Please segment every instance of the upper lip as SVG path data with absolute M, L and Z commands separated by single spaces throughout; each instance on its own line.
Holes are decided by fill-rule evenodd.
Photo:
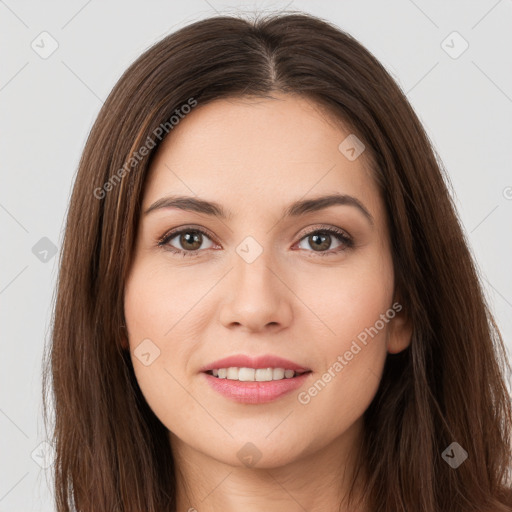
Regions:
M 201 368 L 200 372 L 206 372 L 214 369 L 234 367 L 243 368 L 241 367 L 252 368 L 280 368 L 303 372 L 306 371 L 310 371 L 310 369 L 294 362 L 274 355 L 267 354 L 269 355 L 252 356 L 239 354 L 220 359 L 208 364 Z

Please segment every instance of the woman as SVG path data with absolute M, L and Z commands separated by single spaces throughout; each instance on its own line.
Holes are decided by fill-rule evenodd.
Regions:
M 196 22 L 167 37 L 143 54 L 122 76 L 105 103 L 87 141 L 76 178 L 66 226 L 45 391 L 51 376 L 55 413 L 55 483 L 58 510 L 202 511 L 225 510 L 355 510 L 365 512 L 511 511 L 511 401 L 505 383 L 507 364 L 502 339 L 484 300 L 482 289 L 443 177 L 442 168 L 414 111 L 382 65 L 351 36 L 322 20 L 305 14 L 284 14 L 251 21 L 223 16 Z

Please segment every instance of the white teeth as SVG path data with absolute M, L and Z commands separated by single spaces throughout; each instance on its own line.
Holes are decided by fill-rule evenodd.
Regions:
M 271 368 L 267 368 L 265 369 L 256 369 L 255 372 L 255 378 L 254 380 L 262 382 L 265 381 L 272 381 L 273 379 L 273 369 Z
M 212 372 L 213 376 L 223 379 L 246 381 L 252 381 L 261 382 L 293 378 L 296 374 L 295 370 L 279 368 L 268 368 L 258 369 L 243 367 L 241 368 L 235 367 L 213 369 Z
M 281 368 L 274 368 L 273 371 L 273 380 L 280 380 L 284 378 L 285 376 L 285 370 Z
M 255 379 L 255 374 L 256 370 L 252 368 L 230 368 L 228 371 L 228 378 L 232 378 L 234 380 L 239 379 L 237 380 L 244 381 L 254 381 Z M 233 370 L 232 374 L 236 376 L 233 377 L 229 377 L 230 373 L 229 370 Z
M 234 367 L 231 367 L 227 368 L 227 377 L 225 378 L 232 380 L 238 380 L 239 378 L 239 372 L 238 368 Z

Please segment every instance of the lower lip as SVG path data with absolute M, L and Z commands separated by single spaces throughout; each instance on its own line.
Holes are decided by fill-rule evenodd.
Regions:
M 257 381 L 241 381 L 218 378 L 203 372 L 209 385 L 216 391 L 228 398 L 241 403 L 254 404 L 268 403 L 277 399 L 301 386 L 312 372 L 308 372 L 296 377 L 273 381 L 255 382 Z

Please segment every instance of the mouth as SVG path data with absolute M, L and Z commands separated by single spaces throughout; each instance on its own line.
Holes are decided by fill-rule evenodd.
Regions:
M 312 372 L 312 370 L 291 361 L 275 356 L 269 355 L 254 357 L 243 355 L 236 355 L 216 361 L 200 369 L 210 387 L 224 397 L 239 403 L 252 404 L 260 404 L 273 401 L 302 386 Z
M 242 382 L 263 382 L 278 381 L 286 379 L 290 379 L 298 377 L 306 373 L 311 373 L 311 370 L 298 370 L 286 369 L 278 367 L 274 368 L 270 367 L 266 368 L 232 367 L 225 368 L 219 368 L 206 371 L 205 373 L 219 379 L 224 379 Z

